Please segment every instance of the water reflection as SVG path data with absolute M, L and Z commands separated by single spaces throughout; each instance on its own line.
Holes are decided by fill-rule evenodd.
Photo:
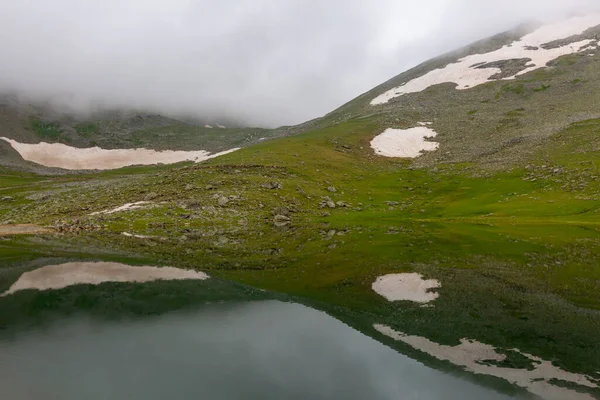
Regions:
M 453 376 L 436 371 L 408 358 L 320 312 L 298 305 L 271 301 L 258 303 L 228 304 L 212 304 L 194 312 L 176 313 L 159 317 L 125 322 L 96 321 L 81 317 L 64 320 L 43 331 L 30 332 L 9 340 L 0 341 L 0 397 L 8 399 L 176 399 L 390 399 L 430 400 L 437 399 L 506 399 L 510 397 Z

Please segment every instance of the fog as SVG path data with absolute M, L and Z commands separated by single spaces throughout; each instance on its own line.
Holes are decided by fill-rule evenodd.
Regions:
M 493 3 L 476 0 L 244 0 L 102 0 L 0 0 L 0 91 L 21 93 L 33 98 L 50 99 L 57 104 L 81 113 L 100 108 L 133 108 L 174 115 L 186 114 L 211 121 L 236 120 L 245 124 L 270 127 L 299 123 L 322 115 L 399 73 L 432 57 L 531 20 L 549 20 L 563 16 L 598 9 L 596 0 L 508 0 Z

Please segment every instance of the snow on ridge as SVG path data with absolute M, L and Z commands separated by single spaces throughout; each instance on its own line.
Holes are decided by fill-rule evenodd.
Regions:
M 495 51 L 483 54 L 476 54 L 465 57 L 440 69 L 434 70 L 390 90 L 373 99 L 370 104 L 374 106 L 384 104 L 395 98 L 411 93 L 417 93 L 437 84 L 448 83 L 457 83 L 457 90 L 463 90 L 486 83 L 493 76 L 502 72 L 500 68 L 487 68 L 477 69 L 476 66 L 493 62 L 515 59 L 531 59 L 526 68 L 512 76 L 501 78 L 505 80 L 512 80 L 518 76 L 546 66 L 549 62 L 562 56 L 577 53 L 587 49 L 593 49 L 597 48 L 597 42 L 590 39 L 580 41 L 551 49 L 543 49 L 542 45 L 581 34 L 591 28 L 600 25 L 600 13 L 572 18 L 543 26 L 518 40 Z M 596 46 L 590 46 L 595 42 Z
M 9 143 L 25 160 L 49 167 L 53 167 L 71 170 L 103 170 L 116 169 L 133 165 L 172 164 L 185 161 L 200 162 L 239 150 L 236 148 L 214 154 L 204 150 L 190 151 L 159 151 L 141 148 L 135 149 L 103 149 L 98 147 L 84 148 L 78 148 L 58 143 L 47 143 L 43 142 L 36 144 L 21 143 L 1 136 L 0 139 Z

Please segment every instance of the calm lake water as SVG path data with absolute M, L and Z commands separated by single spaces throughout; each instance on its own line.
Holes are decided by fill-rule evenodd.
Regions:
M 228 304 L 210 304 L 192 312 L 178 313 L 124 322 L 97 320 L 81 317 L 58 321 L 53 326 L 37 331 L 22 333 L 10 339 L 0 339 L 0 398 L 9 400 L 42 399 L 46 400 L 185 399 L 227 400 L 234 399 L 309 399 L 478 400 L 508 399 L 509 397 L 460 378 L 431 369 L 398 353 L 321 312 L 299 305 L 271 301 L 256 303 Z

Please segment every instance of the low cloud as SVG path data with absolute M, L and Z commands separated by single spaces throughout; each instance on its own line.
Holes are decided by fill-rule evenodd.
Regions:
M 15 91 L 37 98 L 46 98 L 80 112 L 103 108 L 135 108 L 170 114 L 188 114 L 203 118 L 235 120 L 251 125 L 272 126 L 298 123 L 324 114 L 408 68 L 439 54 L 513 27 L 524 21 L 535 19 L 545 20 L 597 9 L 596 2 L 587 0 L 521 1 L 510 0 L 494 4 L 470 0 L 423 0 L 418 2 L 391 0 L 333 0 L 325 2 L 316 0 L 169 0 L 106 0 L 102 1 L 78 0 L 0 0 L 0 91 Z

